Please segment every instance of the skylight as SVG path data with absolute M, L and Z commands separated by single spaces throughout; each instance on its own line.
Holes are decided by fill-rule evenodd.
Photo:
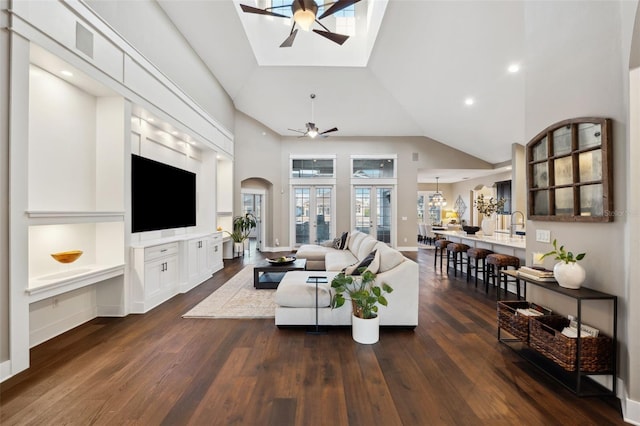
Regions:
M 295 42 L 289 47 L 283 48 L 279 47 L 289 35 L 293 24 L 293 19 L 246 13 L 241 10 L 240 3 L 260 8 L 277 7 L 273 12 L 288 16 L 292 15 L 291 6 L 293 0 L 233 0 L 238 14 L 258 64 L 262 66 L 323 66 L 366 67 L 385 12 L 388 0 L 362 0 L 319 21 L 330 31 L 350 37 L 341 46 L 313 32 L 300 31 L 295 38 Z M 319 8 L 317 16 L 323 14 L 324 6 L 317 0 Z M 311 29 L 324 30 L 321 26 L 315 23 Z

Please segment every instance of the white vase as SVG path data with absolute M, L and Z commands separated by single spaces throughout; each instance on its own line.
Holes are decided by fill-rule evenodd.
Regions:
M 482 219 L 481 226 L 482 231 L 484 236 L 491 236 L 494 234 L 496 226 L 495 220 L 493 216 L 487 216 Z
M 369 319 L 362 319 L 352 314 L 352 336 L 355 341 L 362 344 L 373 344 L 379 341 L 379 316 Z
M 555 264 L 553 271 L 554 271 L 554 277 L 560 286 L 565 288 L 574 289 L 580 288 L 586 277 L 586 274 L 584 268 L 576 262 L 565 263 L 561 261 Z
M 243 253 L 244 247 L 244 246 L 243 242 L 234 242 L 234 258 L 236 255 L 239 256 Z

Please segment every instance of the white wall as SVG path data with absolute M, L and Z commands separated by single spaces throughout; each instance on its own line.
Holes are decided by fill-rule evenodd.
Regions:
M 9 156 L 8 120 L 9 102 L 9 96 L 0 96 L 0 129 L 4 129 L 0 133 L 0 206 L 3 206 L 0 210 L 0 377 L 3 377 L 1 364 L 9 359 L 9 274 L 8 268 L 9 250 L 9 226 L 8 221 L 9 211 L 4 206 L 8 206 Z M 9 94 L 9 35 L 6 30 L 8 23 L 8 18 L 6 10 L 8 4 L 7 0 L 0 0 L 0 92 Z
M 623 42 L 621 32 L 621 11 L 619 2 L 527 2 L 525 6 L 525 58 L 526 70 L 525 133 L 527 138 L 531 138 L 548 126 L 563 119 L 585 116 L 599 116 L 613 118 L 614 210 L 621 212 L 627 211 L 626 195 L 627 190 L 626 129 L 627 77 L 623 71 L 628 60 L 621 47 L 629 42 Z M 626 355 L 628 342 L 640 335 L 638 327 L 625 321 L 632 300 L 626 300 L 624 253 L 625 241 L 628 237 L 625 231 L 626 218 L 623 214 L 610 223 L 578 223 L 529 221 L 527 236 L 527 258 L 534 251 L 547 252 L 551 245 L 535 242 L 535 229 L 551 230 L 551 240 L 556 239 L 573 251 L 588 253 L 583 264 L 588 276 L 584 286 L 621 296 L 619 320 L 621 325 L 619 332 L 621 354 L 620 377 L 628 381 L 630 369 L 640 368 L 637 362 L 632 366 Z M 638 400 L 640 387 L 638 383 L 630 384 Z M 545 266 L 552 266 L 553 260 L 548 260 Z

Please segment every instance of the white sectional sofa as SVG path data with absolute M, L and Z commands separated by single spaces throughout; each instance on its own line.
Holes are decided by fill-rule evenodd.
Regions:
M 310 325 L 315 324 L 316 314 L 316 287 L 314 283 L 306 283 L 309 276 L 320 276 L 327 277 L 327 283 L 318 284 L 318 321 L 320 325 L 351 325 L 351 306 L 348 302 L 339 309 L 331 309 L 330 302 L 332 291 L 330 285 L 332 278 L 346 267 L 355 267 L 375 249 L 377 253 L 376 260 L 368 267 L 377 274 L 376 281 L 378 285 L 385 282 L 395 290 L 386 296 L 389 306 L 379 306 L 380 325 L 387 326 L 415 327 L 418 323 L 419 293 L 418 265 L 398 251 L 368 235 L 354 230 L 349 236 L 344 250 L 318 245 L 302 245 L 296 254 L 297 258 L 307 258 L 307 270 L 288 272 L 279 285 L 275 297 L 276 304 L 275 321 L 277 326 Z

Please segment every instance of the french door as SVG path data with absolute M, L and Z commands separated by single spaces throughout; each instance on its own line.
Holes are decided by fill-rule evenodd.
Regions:
M 355 185 L 353 189 L 354 197 L 353 202 L 354 222 L 354 228 L 364 233 L 374 236 L 378 240 L 392 245 L 393 203 L 393 186 L 363 186 Z
M 334 203 L 333 199 L 334 195 L 332 186 L 293 186 L 293 199 L 295 223 L 294 231 L 293 229 L 295 246 L 299 246 L 303 244 L 317 243 L 330 239 L 333 234 L 334 228 Z
M 242 214 L 249 213 L 253 214 L 256 219 L 257 224 L 248 237 L 251 239 L 255 238 L 256 244 L 256 250 L 261 251 L 264 237 L 263 232 L 263 219 L 262 215 L 263 209 L 263 193 L 254 193 L 242 192 Z

